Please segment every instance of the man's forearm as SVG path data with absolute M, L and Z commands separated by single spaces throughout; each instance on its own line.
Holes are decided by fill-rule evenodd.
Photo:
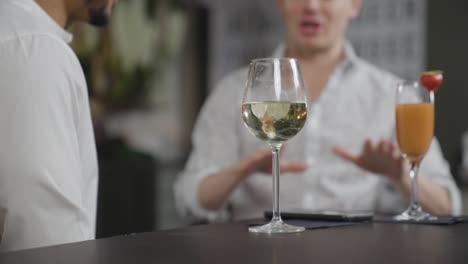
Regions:
M 428 178 L 418 175 L 417 191 L 418 201 L 425 211 L 435 215 L 448 215 L 452 214 L 452 205 L 449 192 L 447 188 L 432 180 Z M 407 202 L 409 202 L 411 193 L 411 183 L 409 177 L 405 177 L 403 182 L 397 184 L 397 187 L 404 197 Z
M 231 194 L 247 175 L 248 171 L 245 164 L 241 161 L 221 171 L 211 174 L 203 179 L 200 184 L 198 188 L 198 198 L 200 206 L 205 209 L 214 210 L 220 209 L 226 202 Z

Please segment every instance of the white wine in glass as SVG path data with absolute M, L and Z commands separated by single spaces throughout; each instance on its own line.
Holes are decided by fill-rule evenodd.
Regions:
M 261 226 L 250 227 L 249 232 L 266 233 L 288 233 L 305 231 L 304 227 L 291 226 L 283 222 L 280 215 L 279 196 L 279 153 L 283 143 L 296 135 L 302 128 L 306 122 L 307 114 L 307 107 L 303 81 L 297 60 L 288 58 L 267 58 L 253 60 L 250 66 L 242 103 L 242 114 L 243 120 L 250 132 L 260 139 L 264 141 L 271 147 L 273 156 L 273 215 L 271 220 L 268 224 Z
M 266 101 L 264 102 L 251 102 L 242 104 L 242 109 L 244 121 L 250 131 L 258 138 L 270 143 L 281 143 L 296 135 L 301 129 L 306 121 L 307 113 L 306 102 L 284 101 Z

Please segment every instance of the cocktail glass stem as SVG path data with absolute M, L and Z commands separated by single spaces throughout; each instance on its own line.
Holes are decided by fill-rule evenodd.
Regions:
M 394 219 L 398 221 L 405 221 L 409 220 L 416 221 L 427 220 L 432 221 L 437 220 L 437 216 L 432 216 L 428 213 L 424 211 L 419 203 L 418 199 L 418 195 L 417 186 L 419 166 L 419 162 L 411 162 L 409 175 L 411 183 L 410 190 L 410 203 L 407 209 L 399 215 L 395 216 Z
M 408 210 L 410 214 L 410 215 L 415 212 L 421 210 L 421 206 L 419 204 L 418 199 L 417 184 L 418 176 L 419 166 L 417 162 L 412 162 L 410 166 L 409 176 L 410 178 L 411 183 L 410 198 L 410 204 Z

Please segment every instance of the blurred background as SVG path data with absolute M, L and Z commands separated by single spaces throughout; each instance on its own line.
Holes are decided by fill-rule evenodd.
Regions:
M 137 1 L 121 0 L 116 6 L 110 27 L 98 30 L 84 25 L 75 26 L 72 47 L 77 52 L 87 77 L 99 159 L 100 175 L 97 237 L 104 237 L 121 234 L 179 227 L 189 223 L 178 217 L 174 207 L 172 185 L 178 173 L 182 169 L 190 151 L 190 134 L 198 112 L 204 100 L 216 83 L 230 71 L 246 65 L 252 58 L 270 56 L 282 39 L 281 21 L 274 0 L 141 0 Z M 364 0 L 361 16 L 352 23 L 348 37 L 360 56 L 404 78 L 415 79 L 426 69 L 444 69 L 444 83 L 436 97 L 436 135 L 460 187 L 468 194 L 468 153 L 468 136 L 463 135 L 468 129 L 468 121 L 463 117 L 468 111 L 468 91 L 465 77 L 468 72 L 468 2 L 464 0 L 441 1 L 433 0 Z M 464 213 L 468 214 L 468 195 L 464 195 Z

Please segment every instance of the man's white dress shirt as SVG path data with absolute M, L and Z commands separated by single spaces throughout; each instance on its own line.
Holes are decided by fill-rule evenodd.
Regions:
M 72 36 L 62 28 L 33 0 L 1 0 L 0 5 L 0 209 L 1 251 L 22 249 L 92 239 L 95 235 L 95 226 L 98 172 L 95 146 L 86 83 L 82 69 L 76 56 L 69 46 Z
M 400 193 L 393 188 L 385 177 L 366 172 L 332 154 L 333 146 L 340 146 L 348 149 L 354 153 L 360 153 L 365 139 L 370 138 L 374 140 L 387 139 L 395 141 L 395 106 L 397 78 L 391 74 L 375 67 L 356 56 L 349 44 L 346 48 L 346 60 L 335 69 L 318 101 L 308 103 L 308 118 L 305 126 L 299 134 L 285 144 L 281 152 L 280 160 L 285 161 L 306 162 L 310 167 L 303 173 L 283 173 L 280 178 L 280 205 L 282 210 L 301 209 L 318 211 L 327 210 L 348 212 L 361 211 L 396 213 L 404 210 L 406 206 Z M 179 176 L 174 187 L 177 206 L 182 215 L 198 218 L 217 219 L 225 210 L 211 211 L 200 208 L 197 196 L 198 186 L 202 179 L 211 173 L 221 170 L 260 148 L 267 148 L 266 144 L 252 135 L 244 125 L 241 116 L 241 101 L 248 70 L 244 68 L 229 75 L 220 83 L 207 100 L 200 114 L 193 133 L 193 150 L 185 169 Z M 263 211 L 272 208 L 272 176 L 258 173 L 251 176 L 232 194 L 226 206 L 230 206 L 233 219 L 260 217 Z M 459 214 L 461 209 L 460 193 L 453 180 L 447 163 L 442 156 L 438 141 L 434 139 L 427 155 L 422 163 L 419 175 L 433 179 L 449 189 L 454 214 Z M 274 57 L 282 57 L 284 49 L 280 47 Z M 314 75 L 314 72 L 303 72 L 303 75 Z

